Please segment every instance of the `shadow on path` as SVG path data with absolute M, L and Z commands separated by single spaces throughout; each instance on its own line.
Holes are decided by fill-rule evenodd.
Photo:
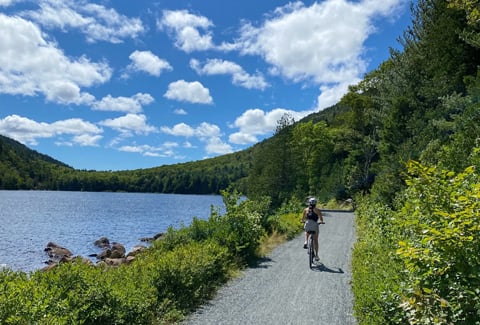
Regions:
M 312 266 L 312 270 L 318 272 L 337 273 L 342 274 L 345 272 L 340 268 L 332 268 L 327 266 L 322 263 L 319 262 L 319 263 Z
M 249 266 L 251 268 L 268 268 L 272 266 L 273 265 L 271 265 L 273 261 L 271 258 L 267 257 L 263 257 L 263 258 L 258 259 L 254 264 Z

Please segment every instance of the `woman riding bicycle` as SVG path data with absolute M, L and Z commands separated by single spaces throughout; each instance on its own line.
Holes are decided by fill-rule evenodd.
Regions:
M 315 231 L 314 235 L 313 233 L 315 256 L 315 260 L 317 261 L 319 260 L 318 253 L 318 243 L 319 223 L 324 224 L 323 216 L 320 210 L 316 206 L 317 202 L 315 198 L 310 198 L 308 201 L 309 206 L 304 209 L 302 218 L 302 222 L 304 222 L 305 238 L 304 248 L 307 248 L 308 236 L 309 236 L 308 231 Z

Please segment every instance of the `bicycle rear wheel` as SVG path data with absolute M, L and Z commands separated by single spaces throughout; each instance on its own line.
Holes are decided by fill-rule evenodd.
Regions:
M 313 238 L 313 234 L 310 234 L 309 240 L 308 243 L 308 255 L 309 263 L 309 267 L 311 270 L 313 266 L 314 254 L 314 247 Z

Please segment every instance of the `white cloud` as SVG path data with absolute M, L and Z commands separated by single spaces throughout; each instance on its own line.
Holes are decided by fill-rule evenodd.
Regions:
M 172 33 L 175 40 L 175 46 L 188 53 L 195 51 L 202 51 L 214 48 L 215 47 L 212 41 L 212 37 L 209 28 L 213 27 L 213 23 L 205 17 L 192 14 L 185 10 L 174 11 L 164 10 L 162 18 L 157 21 L 157 27 L 161 30 L 167 29 L 167 31 Z M 201 34 L 201 30 L 206 30 L 205 34 Z
M 45 39 L 43 34 L 37 26 L 30 22 L 18 17 L 10 17 L 0 13 L 0 72 L 0 93 L 15 95 L 33 96 L 42 93 L 48 101 L 66 104 L 90 104 L 95 98 L 91 95 L 81 91 L 81 87 L 88 87 L 108 81 L 111 76 L 111 70 L 107 64 L 102 62 L 98 63 L 91 62 L 85 57 L 81 57 L 75 60 L 65 56 L 61 50 L 57 48 L 55 44 Z
M 81 146 L 98 146 L 98 142 L 104 137 L 100 135 L 86 134 L 81 134 L 83 135 L 74 136 L 72 141 Z
M 126 145 L 118 148 L 119 151 L 134 153 L 141 153 L 145 151 L 145 149 L 149 149 L 151 147 L 149 146 L 132 146 Z
M 199 127 L 196 128 L 195 133 L 200 139 L 206 139 L 214 137 L 218 137 L 221 135 L 221 131 L 219 127 L 216 125 L 205 122 L 202 122 Z
M 258 142 L 258 138 L 255 135 L 246 133 L 238 132 L 234 133 L 229 136 L 229 142 L 236 144 L 245 145 L 254 143 Z
M 176 136 L 190 137 L 195 136 L 201 139 L 206 139 L 214 137 L 218 137 L 221 136 L 221 132 L 220 128 L 216 125 L 205 122 L 202 122 L 198 127 L 194 128 L 184 123 L 180 123 L 175 125 L 171 128 L 164 126 L 159 129 L 164 133 Z
M 185 141 L 183 145 L 183 148 L 195 148 L 195 146 L 188 141 Z
M 232 147 L 228 144 L 223 142 L 219 137 L 212 137 L 207 140 L 207 143 L 205 148 L 208 155 L 209 154 L 215 154 L 220 155 L 227 154 L 233 152 L 233 151 Z
M 184 123 L 180 123 L 171 128 L 165 126 L 160 128 L 161 132 L 172 135 L 177 136 L 188 137 L 197 137 L 201 141 L 205 143 L 205 149 L 208 154 L 222 154 L 229 153 L 233 151 L 229 144 L 225 143 L 221 140 L 222 133 L 219 127 L 216 125 L 205 122 L 202 122 L 198 127 L 194 128 Z M 190 142 L 186 142 L 184 148 L 192 148 L 194 147 Z
M 174 110 L 174 114 L 179 115 L 187 115 L 187 113 L 184 109 L 180 108 L 178 108 Z
M 0 0 L 0 7 L 7 7 L 13 4 L 19 0 L 16 1 L 14 0 Z
M 150 94 L 139 93 L 131 97 L 113 97 L 109 95 L 103 98 L 91 107 L 96 110 L 107 111 L 113 111 L 131 113 L 138 113 L 143 111 L 142 106 L 150 104 L 155 100 Z
M 179 146 L 180 145 L 176 142 L 167 141 L 163 143 L 163 147 L 166 148 L 174 148 Z
M 201 83 L 197 81 L 193 82 L 187 82 L 184 80 L 179 80 L 169 84 L 168 89 L 164 95 L 164 97 L 172 100 L 183 101 L 192 103 L 209 104 L 213 102 L 213 100 L 209 93 L 209 89 L 204 87 Z
M 73 119 L 62 120 L 51 123 L 50 126 L 55 133 L 60 134 L 81 134 L 86 132 L 89 133 L 101 133 L 101 129 L 100 129 L 95 125 L 89 122 L 87 122 L 81 119 L 75 118 L 71 118 Z
M 195 132 L 195 130 L 190 126 L 184 123 L 178 123 L 180 124 L 176 124 L 173 128 L 165 127 L 165 126 L 160 128 L 160 130 L 164 133 L 176 136 L 180 136 L 189 137 L 194 136 Z
M 141 134 L 148 134 L 158 132 L 156 128 L 147 124 L 147 117 L 142 114 L 128 114 L 119 118 L 111 119 L 106 119 L 98 124 L 109 127 L 121 133 L 125 137 L 131 136 L 134 134 L 140 135 Z
M 103 137 L 99 135 L 104 131 L 95 125 L 89 122 L 76 118 L 58 121 L 51 123 L 39 122 L 23 117 L 16 115 L 10 115 L 0 120 L 0 134 L 10 137 L 24 144 L 37 145 L 37 138 L 51 138 L 58 135 L 74 135 L 73 141 L 78 144 L 85 145 L 96 146 L 98 141 Z
M 229 44 L 230 48 L 239 49 L 243 54 L 260 55 L 271 67 L 271 71 L 296 82 L 310 82 L 321 86 L 321 91 L 326 91 L 333 94 L 329 87 L 339 89 L 339 85 L 345 89 L 344 84 L 356 84 L 366 71 L 367 65 L 365 54 L 364 42 L 375 30 L 372 21 L 380 15 L 387 16 L 392 15 L 405 2 L 400 0 L 388 0 L 379 2 L 375 0 L 365 0 L 358 2 L 343 0 L 328 0 L 321 2 L 316 2 L 307 8 L 302 2 L 291 3 L 283 7 L 277 8 L 273 15 L 258 28 L 247 22 L 241 29 L 241 36 L 236 44 Z M 336 92 L 337 98 L 326 101 L 330 104 L 339 100 L 342 96 L 342 92 Z M 326 107 L 322 96 L 318 104 L 320 109 Z
M 337 84 L 333 86 L 320 86 L 320 94 L 317 100 L 317 108 L 325 108 L 337 104 L 339 100 L 343 95 L 347 93 L 349 85 L 358 83 L 361 80 L 359 79 L 356 81 L 341 83 Z
M 133 62 L 128 68 L 135 71 L 142 71 L 154 76 L 160 76 L 163 71 L 165 70 L 169 71 L 173 69 L 171 65 L 165 60 L 161 59 L 149 51 L 134 51 L 129 57 Z
M 280 119 L 287 113 L 297 121 L 306 116 L 314 112 L 315 111 L 304 111 L 300 112 L 279 108 L 278 108 L 268 112 L 258 109 L 250 109 L 246 111 L 239 117 L 235 121 L 233 127 L 239 128 L 238 132 L 234 133 L 229 136 L 229 142 L 237 144 L 243 144 L 254 143 L 258 141 L 257 136 L 269 134 L 273 132 L 276 128 Z
M 231 75 L 233 84 L 249 89 L 258 89 L 263 90 L 269 86 L 262 75 L 259 72 L 255 75 L 250 75 L 239 65 L 230 61 L 218 59 L 210 59 L 202 66 L 198 60 L 192 59 L 190 62 L 190 67 L 196 71 L 199 75 Z
M 179 146 L 178 143 L 170 142 L 165 142 L 161 146 L 141 145 L 127 145 L 119 147 L 118 150 L 123 152 L 138 153 L 142 154 L 143 156 L 152 157 L 170 157 L 174 155 L 173 151 L 171 149 Z
M 115 43 L 121 43 L 126 38 L 135 38 L 140 34 L 144 32 L 144 28 L 140 19 L 136 18 L 130 18 L 119 14 L 116 10 L 107 8 L 103 6 L 83 1 L 66 0 L 62 1 L 54 0 L 41 0 L 39 3 L 40 9 L 35 11 L 27 11 L 23 12 L 23 16 L 30 18 L 39 24 L 48 28 L 59 28 L 63 30 L 72 29 L 77 29 L 84 33 L 88 42 L 105 41 Z

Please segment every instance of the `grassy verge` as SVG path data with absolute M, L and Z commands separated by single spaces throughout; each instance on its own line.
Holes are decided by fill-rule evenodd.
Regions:
M 352 289 L 355 299 L 354 312 L 359 324 L 402 324 L 399 320 L 399 303 L 399 286 L 401 282 L 401 266 L 395 254 L 395 245 L 394 238 L 389 225 L 393 212 L 384 206 L 375 203 L 365 198 L 356 211 L 356 221 L 357 241 L 354 246 L 352 257 Z

